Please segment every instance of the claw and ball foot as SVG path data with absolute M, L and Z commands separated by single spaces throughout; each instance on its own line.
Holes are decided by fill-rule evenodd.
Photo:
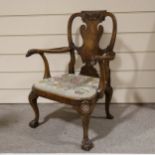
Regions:
M 39 124 L 37 120 L 32 120 L 29 124 L 29 125 L 31 128 L 35 128 L 39 126 Z
M 108 119 L 113 119 L 115 117 L 113 115 L 109 114 L 107 114 L 106 117 Z
M 87 139 L 89 140 L 83 140 L 81 147 L 83 150 L 87 151 L 91 150 L 94 146 L 94 145 L 91 140 Z

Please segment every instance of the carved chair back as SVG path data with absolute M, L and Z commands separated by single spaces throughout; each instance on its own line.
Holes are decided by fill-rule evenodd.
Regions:
M 68 37 L 69 47 L 71 48 L 70 52 L 71 58 L 69 65 L 69 73 L 74 73 L 75 67 L 75 51 L 77 51 L 81 58 L 84 64 L 81 69 L 80 74 L 85 75 L 94 76 L 92 77 L 97 77 L 99 76 L 96 69 L 94 67 L 95 63 L 96 65 L 95 57 L 104 55 L 106 53 L 113 53 L 113 49 L 115 41 L 116 35 L 117 26 L 115 17 L 112 13 L 105 11 L 83 11 L 79 13 L 75 13 L 69 18 L 68 27 Z M 104 29 L 101 23 L 106 20 L 104 19 L 107 17 L 111 17 L 113 26 L 111 38 L 109 45 L 105 49 L 101 49 L 99 45 L 100 40 L 103 34 Z M 84 24 L 83 23 L 80 27 L 80 33 L 82 37 L 83 42 L 82 46 L 78 47 L 76 45 L 73 41 L 72 35 L 72 31 L 73 23 L 74 19 L 78 17 L 80 17 L 82 20 Z

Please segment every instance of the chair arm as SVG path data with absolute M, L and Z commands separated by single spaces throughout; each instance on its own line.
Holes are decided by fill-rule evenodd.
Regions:
M 45 66 L 44 75 L 43 79 L 44 78 L 49 78 L 51 77 L 49 64 L 47 59 L 45 55 L 43 54 L 46 53 L 53 54 L 53 53 L 57 54 L 56 53 L 60 54 L 58 53 L 65 53 L 70 51 L 70 48 L 68 47 L 61 47 L 63 48 L 59 48 L 47 49 L 31 49 L 27 52 L 26 57 L 28 57 L 34 54 L 39 54 L 42 58 L 44 62 L 44 68 Z
M 114 59 L 115 55 L 115 53 L 114 52 L 110 52 L 108 53 L 107 53 L 101 56 L 97 56 L 96 55 L 95 60 L 97 60 L 99 64 L 100 73 L 100 77 L 97 91 L 99 97 L 102 97 L 106 88 L 106 86 L 107 86 L 110 75 L 109 65 L 109 61 Z
M 62 47 L 60 48 L 46 49 L 32 49 L 28 50 L 27 55 L 26 53 L 26 57 L 28 57 L 34 54 L 42 54 L 44 53 L 55 54 L 53 53 L 57 54 L 62 53 L 66 53 L 70 51 L 71 49 L 68 47 Z

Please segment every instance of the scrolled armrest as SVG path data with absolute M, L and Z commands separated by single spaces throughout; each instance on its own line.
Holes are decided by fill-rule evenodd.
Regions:
M 54 54 L 65 53 L 66 53 L 70 51 L 71 49 L 68 47 L 62 47 L 60 48 L 46 49 L 32 49 L 28 50 L 27 54 L 26 52 L 26 57 L 28 57 L 34 54 L 42 54 L 47 53 L 52 54 L 56 53 Z
M 41 54 L 41 52 L 37 49 L 32 49 L 28 50 L 28 52 L 26 53 L 26 57 L 28 57 L 34 54 Z M 42 53 L 43 53 L 43 52 L 42 51 Z

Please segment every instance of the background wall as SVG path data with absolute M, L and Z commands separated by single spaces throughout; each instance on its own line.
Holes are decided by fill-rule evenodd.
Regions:
M 28 49 L 33 48 L 49 48 L 63 46 L 67 46 L 67 39 L 66 35 L 67 25 L 67 21 L 71 13 L 83 10 L 107 10 L 113 12 L 116 16 L 118 23 L 118 33 L 115 48 L 117 55 L 116 59 L 112 63 L 112 83 L 114 90 L 113 102 L 121 103 L 124 102 L 155 102 L 155 0 L 95 0 L 25 0 L 0 0 L 0 103 L 22 103 L 27 102 L 27 96 L 33 83 L 34 82 L 41 79 L 43 75 L 43 66 L 41 58 L 37 55 L 29 58 L 25 58 L 25 55 Z M 57 55 L 50 56 L 51 68 L 53 75 L 60 74 L 66 70 L 69 58 L 69 54 L 64 54 L 55 56 Z M 109 28 L 110 21 L 107 22 L 109 23 L 105 25 L 106 39 L 109 37 L 110 27 Z M 79 43 L 81 39 L 77 39 L 75 34 L 75 38 Z

